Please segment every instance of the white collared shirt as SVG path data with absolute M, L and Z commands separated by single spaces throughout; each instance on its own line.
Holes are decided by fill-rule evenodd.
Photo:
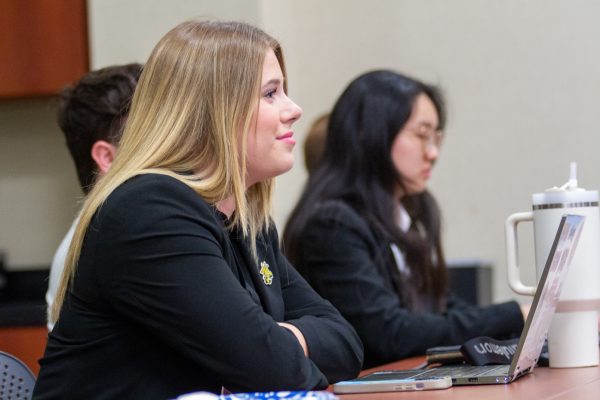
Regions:
M 390 245 L 392 253 L 398 269 L 401 273 L 407 276 L 410 276 L 410 270 L 406 263 L 405 256 L 399 248 L 395 243 L 391 243 Z M 398 217 L 397 223 L 401 230 L 405 233 L 409 230 L 412 222 L 412 220 L 410 216 L 402 204 L 400 204 L 398 210 Z
M 407 277 L 411 275 L 411 271 L 406 262 L 404 254 L 395 243 L 391 243 L 390 245 L 398 270 Z M 400 204 L 398 210 L 398 218 L 397 223 L 401 230 L 405 233 L 411 228 L 412 223 L 412 219 L 402 204 Z M 414 223 L 418 232 L 423 238 L 427 238 L 427 233 L 422 223 L 418 221 Z M 435 266 L 437 263 L 437 256 L 434 249 L 432 247 L 431 253 L 432 261 Z

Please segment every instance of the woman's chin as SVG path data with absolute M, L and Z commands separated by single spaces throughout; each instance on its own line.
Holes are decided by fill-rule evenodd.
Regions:
M 425 185 L 412 185 L 414 186 L 407 187 L 406 190 L 407 195 L 417 195 L 421 194 L 427 190 L 427 186 Z
M 288 159 L 280 164 L 278 170 L 277 168 L 278 171 L 274 177 L 284 174 L 288 172 L 293 168 L 294 164 L 294 159 L 293 155 L 290 155 L 289 159 Z

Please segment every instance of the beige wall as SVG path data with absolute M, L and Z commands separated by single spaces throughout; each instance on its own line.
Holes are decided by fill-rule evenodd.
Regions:
M 596 154 L 600 146 L 600 135 L 595 134 L 600 105 L 596 94 L 600 88 L 600 44 L 596 39 L 600 33 L 600 3 L 591 1 L 528 1 L 512 0 L 493 3 L 475 0 L 396 1 L 392 0 L 352 1 L 339 0 L 323 2 L 316 1 L 263 2 L 266 28 L 286 44 L 290 71 L 292 96 L 305 108 L 305 116 L 298 129 L 303 133 L 311 119 L 330 107 L 349 80 L 367 69 L 392 68 L 442 86 L 446 93 L 449 107 L 447 139 L 430 187 L 441 204 L 444 215 L 444 236 L 448 259 L 475 258 L 489 260 L 495 264 L 495 299 L 514 297 L 506 284 L 503 222 L 511 212 L 530 210 L 530 194 L 566 182 L 570 160 L 579 161 L 579 183 L 589 189 L 600 189 L 600 162 Z M 294 198 L 305 176 L 303 169 L 297 168 L 279 180 L 280 195 L 277 199 L 278 221 L 284 221 Z M 521 228 L 523 264 L 533 264 L 532 229 L 528 226 Z M 525 278 L 531 282 L 534 275 L 525 273 Z
M 92 67 L 144 60 L 159 37 L 176 23 L 195 16 L 241 19 L 257 24 L 282 41 L 288 64 L 291 96 L 304 108 L 304 117 L 297 125 L 298 142 L 313 118 L 331 108 L 338 94 L 353 77 L 370 68 L 392 68 L 442 86 L 447 95 L 450 115 L 446 143 L 430 186 L 444 211 L 444 236 L 448 258 L 481 258 L 495 263 L 495 299 L 513 297 L 505 284 L 503 223 L 508 213 L 529 210 L 530 194 L 567 181 L 569 160 L 579 161 L 579 183 L 587 188 L 600 189 L 600 164 L 595 150 L 600 148 L 600 135 L 595 134 L 600 107 L 596 94 L 600 86 L 600 24 L 600 3 L 590 0 L 505 0 L 499 3 L 476 0 L 302 0 L 206 1 L 190 0 L 88 0 L 90 15 L 90 43 Z M 47 260 L 72 216 L 76 184 L 67 155 L 55 142 L 54 171 L 36 172 L 16 176 L 2 169 L 0 195 L 0 248 L 8 248 L 10 259 L 17 265 Z M 277 223 L 281 228 L 305 181 L 301 146 L 296 146 L 297 164 L 291 172 L 278 178 L 275 207 Z M 5 137 L 5 119 L 0 120 L 1 141 L 23 146 L 31 130 L 16 122 L 17 115 L 10 117 L 15 132 Z M 32 108 L 41 123 L 48 122 L 47 132 L 34 137 L 56 138 L 52 123 L 40 109 Z M 532 241 L 526 237 L 522 245 L 523 261 L 533 263 Z M 17 232 L 27 232 L 28 244 L 19 244 L 9 238 Z M 0 117 L 15 111 L 0 103 Z M 23 180 L 44 181 L 25 190 Z M 44 227 L 44 234 L 38 233 L 39 226 L 24 222 L 28 217 Z M 47 202 L 46 189 L 59 201 Z M 531 229 L 525 228 L 522 236 L 531 235 Z M 14 193 L 5 203 L 5 193 Z M 0 151 L 13 154 L 3 146 Z
M 250 23 L 259 24 L 259 0 L 171 0 L 88 0 L 88 17 L 89 23 L 91 68 L 97 68 L 113 64 L 133 62 L 144 62 L 148 57 L 153 47 L 165 33 L 179 23 L 192 18 L 213 18 L 243 20 Z
M 56 126 L 54 115 L 54 101 L 45 99 L 13 100 L 0 102 L 0 252 L 5 252 L 7 264 L 14 267 L 25 268 L 48 266 L 53 252 L 60 242 L 76 212 L 76 201 L 81 194 L 72 163 L 67 151 L 60 131 Z

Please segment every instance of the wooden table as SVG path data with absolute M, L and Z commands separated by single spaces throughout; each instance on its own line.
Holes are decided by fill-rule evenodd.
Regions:
M 524 399 L 583 400 L 600 400 L 600 367 L 588 367 L 586 368 L 567 368 L 563 369 L 545 368 L 536 368 L 532 373 L 522 377 L 511 384 L 503 385 L 455 386 L 448 389 L 421 391 L 338 395 L 341 400 L 375 400 L 398 399 L 407 400 L 416 399 L 423 400 L 436 399 L 485 400 L 502 399 Z M 423 358 L 413 358 L 362 371 L 361 376 L 377 370 L 404 369 L 414 368 L 423 362 Z

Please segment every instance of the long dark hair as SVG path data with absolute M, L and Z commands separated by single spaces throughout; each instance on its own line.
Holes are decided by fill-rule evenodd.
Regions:
M 409 118 L 416 98 L 421 94 L 427 95 L 432 101 L 437 111 L 440 129 L 444 128 L 446 116 L 442 97 L 438 89 L 419 81 L 391 71 L 372 71 L 364 74 L 352 81 L 342 94 L 335 105 L 330 118 L 323 157 L 318 167 L 310 177 L 299 201 L 291 215 L 284 232 L 283 245 L 287 257 L 303 272 L 300 263 L 300 238 L 308 220 L 317 205 L 329 200 L 338 199 L 348 204 L 366 220 L 375 236 L 383 243 L 395 243 L 403 252 L 411 271 L 408 286 L 395 266 L 390 270 L 381 272 L 394 278 L 400 296 L 402 301 L 414 310 L 427 308 L 439 311 L 444 311 L 447 280 L 446 268 L 440 241 L 440 214 L 435 200 L 429 192 L 403 196 L 402 202 L 414 222 L 424 227 L 426 237 L 414 231 L 404 232 L 397 225 L 398 200 L 395 196 L 396 188 L 402 184 L 402 179 L 391 158 L 392 143 Z M 388 268 L 392 263 L 378 263 L 379 268 Z M 388 254 L 381 257 L 390 257 L 389 246 L 384 246 Z

